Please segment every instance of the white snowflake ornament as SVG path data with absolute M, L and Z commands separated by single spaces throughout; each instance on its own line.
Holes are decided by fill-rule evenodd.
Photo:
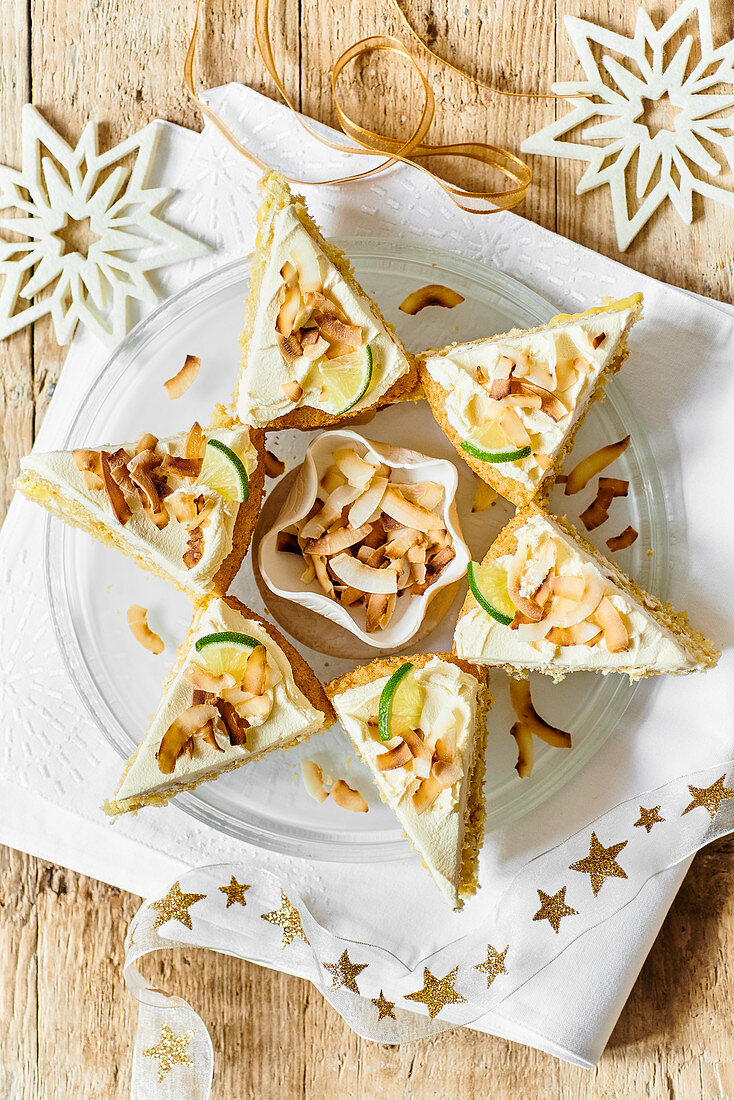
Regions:
M 22 170 L 0 165 L 0 210 L 17 209 L 19 215 L 0 217 L 0 228 L 27 238 L 21 241 L 0 240 L 0 340 L 50 313 L 59 344 L 68 344 L 79 322 L 108 344 L 116 344 L 128 330 L 130 301 L 156 301 L 158 294 L 147 273 L 201 254 L 209 247 L 163 221 L 156 213 L 173 192 L 169 189 L 144 187 L 161 125 L 155 122 L 101 155 L 98 149 L 97 123 L 88 123 L 75 149 L 68 145 L 30 104 L 23 108 Z M 137 154 L 131 171 L 119 162 L 131 154 Z M 22 301 L 30 301 L 45 290 L 48 294 L 23 308 Z
M 710 117 L 734 106 L 734 95 L 709 93 L 710 88 L 734 83 L 734 40 L 713 49 L 710 11 L 707 0 L 685 0 L 658 30 L 644 9 L 639 8 L 634 37 L 628 38 L 576 17 L 565 16 L 564 23 L 587 79 L 553 84 L 552 91 L 561 96 L 575 96 L 571 112 L 524 141 L 521 151 L 588 161 L 588 166 L 576 189 L 578 195 L 608 183 L 610 190 L 619 249 L 624 251 L 667 196 L 684 222 L 691 224 L 693 192 L 734 208 L 734 192 L 709 181 L 721 173 L 721 164 L 704 145 L 717 148 L 734 172 L 734 121 L 731 113 L 723 117 Z M 654 134 L 644 120 L 646 102 L 667 102 L 676 112 L 671 129 L 661 128 Z M 691 64 L 692 37 L 687 35 L 666 65 L 666 46 L 690 18 L 697 17 L 700 60 Z M 622 57 L 622 63 L 604 53 L 600 61 L 609 81 L 605 83 L 591 48 L 591 42 Z M 601 121 L 582 130 L 579 140 L 560 140 L 562 136 L 598 116 Z M 635 174 L 629 163 L 638 152 L 634 196 L 636 206 L 631 213 L 630 178 Z M 660 168 L 659 181 L 649 187 L 658 164 Z M 584 144 L 602 139 L 604 145 Z

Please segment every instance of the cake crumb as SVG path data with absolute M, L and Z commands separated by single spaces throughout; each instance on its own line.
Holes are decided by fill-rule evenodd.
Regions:
M 653 548 L 648 548 L 646 552 L 646 553 L 648 557 L 652 557 L 654 555 L 654 551 Z

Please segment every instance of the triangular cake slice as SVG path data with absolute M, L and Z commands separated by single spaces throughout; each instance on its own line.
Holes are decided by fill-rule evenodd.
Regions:
M 257 247 L 252 262 L 244 328 L 241 337 L 242 355 L 234 407 L 241 421 L 258 427 L 307 429 L 330 425 L 413 395 L 417 385 L 417 373 L 412 359 L 376 305 L 357 282 L 345 254 L 324 238 L 301 197 L 292 194 L 283 176 L 270 171 L 260 183 L 264 199 L 258 213 Z
M 537 670 L 559 680 L 573 671 L 621 672 L 634 680 L 658 673 L 686 674 L 715 666 L 719 655 L 711 643 L 688 623 L 687 616 L 645 592 L 600 553 L 564 519 L 553 517 L 532 504 L 517 513 L 496 539 L 481 564 L 469 566 L 470 589 L 454 630 L 455 653 L 480 665 L 498 665 L 515 675 Z
M 203 430 L 196 423 L 190 430 L 161 439 L 146 433 L 135 442 L 69 451 L 35 452 L 23 459 L 16 486 L 20 491 L 68 523 L 80 528 L 134 560 L 139 566 L 172 582 L 196 601 L 209 593 L 225 594 L 247 551 L 260 507 L 264 480 L 264 432 L 245 428 L 218 407 L 211 425 Z
M 323 688 L 308 664 L 280 632 L 233 597 L 212 598 L 197 607 L 189 632 L 179 648 L 172 671 L 163 686 L 162 697 L 139 748 L 127 763 L 119 788 L 104 808 L 112 816 L 148 805 L 164 805 L 173 795 L 256 760 L 278 749 L 290 748 L 334 722 L 334 713 Z
M 425 352 L 419 359 L 419 375 L 434 416 L 461 456 L 478 475 L 519 508 L 527 504 L 554 480 L 593 398 L 600 396 L 602 384 L 621 367 L 628 354 L 627 334 L 642 310 L 642 294 L 634 294 L 628 299 L 553 319 L 548 325 L 527 331 L 513 330 L 505 334 Z
M 486 711 L 493 701 L 487 687 L 486 673 L 455 656 L 422 654 L 410 657 L 379 659 L 325 685 L 339 719 L 370 770 L 381 797 L 394 812 L 414 848 L 452 908 L 461 908 L 465 896 L 477 892 L 478 853 L 482 847 L 485 815 L 483 791 L 486 737 Z M 392 736 L 388 741 L 381 739 L 381 732 Z M 382 729 L 376 724 L 382 711 Z M 389 695 L 393 711 L 385 702 Z

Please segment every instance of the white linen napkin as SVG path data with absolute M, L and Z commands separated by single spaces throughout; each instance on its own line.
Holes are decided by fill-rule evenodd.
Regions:
M 731 649 L 714 672 L 683 679 L 661 678 L 640 686 L 620 728 L 570 786 L 511 828 L 497 830 L 487 838 L 481 872 L 482 889 L 466 914 L 445 914 L 428 894 L 417 859 L 382 866 L 322 865 L 256 851 L 195 821 L 174 806 L 110 825 L 99 807 L 117 781 L 121 764 L 88 717 L 67 677 L 53 638 L 42 575 L 42 510 L 16 498 L 0 536 L 0 654 L 2 775 L 0 779 L 0 841 L 136 892 L 159 897 L 167 881 L 190 866 L 244 860 L 292 883 L 317 918 L 336 932 L 357 940 L 385 942 L 384 906 L 393 911 L 389 947 L 409 963 L 465 931 L 468 915 L 473 925 L 522 863 L 631 795 L 733 755 Z M 634 357 L 623 378 L 656 454 L 673 524 L 671 600 L 689 610 L 723 649 L 733 638 L 724 613 L 734 598 L 729 549 L 734 537 L 734 518 L 719 508 L 721 481 L 716 472 L 727 467 L 727 410 L 733 391 L 734 310 L 647 278 L 509 213 L 478 217 L 457 211 L 423 174 L 401 166 L 375 179 L 337 188 L 303 188 L 312 212 L 329 236 L 381 235 L 452 250 L 505 270 L 570 312 L 608 295 L 620 297 L 640 288 L 645 294 L 645 321 L 634 334 Z M 473 1026 L 589 1066 L 597 1061 L 687 867 L 682 865 L 653 878 L 613 922 L 588 932 L 535 978 Z M 252 250 L 257 172 L 209 126 L 200 137 L 164 124 L 156 182 L 180 188 L 165 216 L 213 245 L 213 253 L 162 272 L 169 294 L 213 267 Z M 237 84 L 209 92 L 209 101 L 242 140 L 265 160 L 297 176 L 327 177 L 372 161 L 331 152 L 307 136 L 287 110 Z M 106 359 L 106 350 L 85 332 L 75 338 L 37 443 L 42 450 L 57 445 L 90 378 Z M 287 970 L 289 961 L 277 954 L 257 960 Z M 420 918 L 408 902 L 421 898 Z

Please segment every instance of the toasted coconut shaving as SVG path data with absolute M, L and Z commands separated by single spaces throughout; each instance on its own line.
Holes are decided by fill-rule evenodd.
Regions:
M 432 777 L 436 779 L 443 788 L 447 788 L 451 787 L 462 778 L 463 772 L 461 767 L 458 763 L 454 761 L 434 760 L 431 771 Z
M 594 613 L 594 618 L 603 631 L 605 644 L 610 653 L 625 652 L 629 647 L 629 640 L 627 630 L 620 613 L 609 598 L 605 597 L 599 604 Z
M 160 771 L 165 774 L 173 773 L 177 762 L 185 748 L 187 742 L 203 729 L 210 721 L 218 716 L 217 708 L 210 704 L 200 704 L 188 708 L 179 715 L 171 724 L 166 731 L 156 753 L 156 758 Z
M 630 434 L 619 441 L 605 446 L 592 453 L 578 463 L 569 473 L 565 485 L 565 495 L 572 495 L 584 489 L 590 480 L 618 458 L 627 448 L 630 442 Z
M 497 500 L 497 491 L 483 480 L 475 476 L 475 493 L 471 511 L 476 514 L 483 511 Z
M 192 460 L 202 459 L 205 443 L 205 438 L 200 425 L 195 420 L 187 435 L 184 449 L 186 458 Z
M 547 454 L 540 452 L 533 452 L 533 458 L 536 463 L 541 469 L 546 470 L 552 466 L 553 460 Z
M 166 454 L 163 458 L 161 464 L 161 471 L 166 475 L 171 474 L 176 478 L 193 479 L 197 478 L 201 471 L 203 460 L 199 458 L 194 459 Z
M 159 442 L 157 437 L 151 433 L 143 433 L 135 446 L 135 456 L 144 451 L 149 450 L 155 452 Z
M 440 782 L 433 775 L 423 779 L 419 787 L 414 793 L 412 797 L 412 802 L 416 813 L 420 815 L 430 808 L 439 796 L 443 788 Z
M 269 450 L 267 448 L 264 452 L 264 468 L 266 476 L 270 478 L 278 478 L 284 473 L 286 466 L 285 462 L 279 458 Z
M 446 308 L 454 308 L 465 300 L 461 294 L 442 284 L 429 284 L 410 293 L 399 305 L 400 310 L 409 315 L 415 315 L 423 309 L 430 306 L 436 306 Z
M 368 812 L 368 805 L 366 801 L 358 791 L 353 789 L 342 779 L 338 779 L 331 788 L 330 794 L 333 801 L 342 808 L 351 812 L 357 812 L 364 813 Z
M 168 380 L 164 382 L 164 386 L 168 395 L 169 399 L 175 399 L 181 397 L 190 387 L 193 383 L 197 375 L 201 365 L 201 359 L 197 356 L 188 354 L 186 357 L 184 364 L 178 372 Z
M 629 481 L 625 479 L 612 478 L 608 477 L 599 477 L 598 485 L 600 490 L 611 490 L 614 497 L 627 497 L 629 489 Z
M 532 731 L 529 726 L 522 722 L 515 722 L 509 731 L 516 741 L 518 750 L 518 757 L 515 768 L 520 778 L 527 778 L 531 776 L 534 760 L 534 744 Z
M 566 406 L 551 392 L 545 388 L 523 379 L 510 379 L 510 392 L 514 395 L 526 396 L 540 398 L 540 409 L 556 422 L 560 421 L 568 412 Z
M 377 467 L 369 461 L 361 457 L 353 449 L 341 448 L 334 451 L 334 461 L 337 468 L 352 486 L 365 490 L 377 472 Z
M 378 770 L 383 772 L 402 767 L 411 761 L 413 757 L 409 747 L 405 741 L 401 740 L 399 744 L 385 752 L 378 754 L 375 759 L 375 765 Z
M 639 533 L 635 528 L 630 525 L 618 535 L 607 539 L 606 545 L 612 552 L 616 552 L 625 549 L 633 544 L 638 537 Z
M 366 565 L 345 552 L 336 555 L 330 562 L 330 567 L 332 571 L 343 583 L 367 593 L 389 594 L 397 591 L 397 578 L 393 570 L 374 568 Z
M 111 509 L 118 522 L 125 525 L 131 517 L 132 513 L 125 500 L 123 492 L 112 476 L 108 455 L 104 451 L 100 453 L 100 467 L 104 491 Z
M 404 740 L 409 747 L 413 760 L 413 773 L 422 778 L 427 778 L 430 774 L 432 762 L 432 752 L 419 732 L 412 730 L 406 730 L 403 735 Z
M 313 554 L 325 556 L 335 555 L 363 540 L 372 528 L 369 524 L 364 524 L 356 529 L 350 526 L 336 529 L 329 532 L 315 540 L 307 540 L 304 546 L 304 554 Z
M 510 683 L 510 699 L 514 710 L 521 724 L 526 725 L 535 736 L 552 746 L 571 748 L 571 734 L 549 724 L 539 716 L 532 702 L 529 681 L 525 679 L 512 679 Z
M 230 744 L 234 746 L 247 747 L 247 732 L 249 724 L 247 718 L 239 714 L 232 703 L 222 698 L 217 698 L 214 704 L 217 708 L 222 722 L 227 732 Z
M 301 761 L 301 772 L 304 785 L 309 795 L 319 803 L 323 803 L 328 798 L 328 793 L 324 787 L 322 770 L 320 766 L 312 760 L 309 759 Z
M 424 533 L 445 529 L 443 518 L 437 514 L 410 502 L 398 491 L 389 485 L 382 500 L 382 511 L 403 526 L 413 528 Z
M 295 381 L 289 381 L 281 384 L 281 387 L 286 398 L 291 402 L 295 403 L 299 401 L 303 393 L 303 390 L 299 383 Z
M 243 689 L 253 695 L 258 696 L 264 693 L 266 680 L 267 653 L 264 645 L 258 645 L 253 650 L 248 659 L 243 680 Z
M 105 487 L 101 474 L 100 453 L 92 450 L 73 450 L 72 454 L 78 470 L 82 473 L 82 477 L 86 488 L 90 490 L 101 490 Z
M 147 609 L 139 605 L 131 605 L 127 612 L 127 622 L 134 637 L 145 649 L 154 654 L 160 654 L 165 648 L 162 638 L 149 627 L 147 620 Z
M 204 539 L 200 529 L 197 528 L 189 537 L 186 549 L 183 556 L 183 562 L 187 569 L 191 569 L 195 567 L 202 558 L 204 549 Z
M 192 685 L 195 689 L 202 690 L 215 695 L 226 689 L 234 687 L 236 682 L 234 677 L 227 673 L 217 676 L 213 675 L 197 664 L 191 664 L 184 669 L 183 675 Z
M 600 487 L 594 500 L 584 511 L 580 513 L 580 518 L 589 532 L 604 524 L 609 517 L 608 510 L 611 503 L 614 498 L 614 492 L 610 489 L 604 489 Z
M 194 520 L 198 513 L 193 495 L 180 490 L 178 490 L 167 499 L 167 503 L 176 520 L 180 523 L 188 525 L 190 521 Z

